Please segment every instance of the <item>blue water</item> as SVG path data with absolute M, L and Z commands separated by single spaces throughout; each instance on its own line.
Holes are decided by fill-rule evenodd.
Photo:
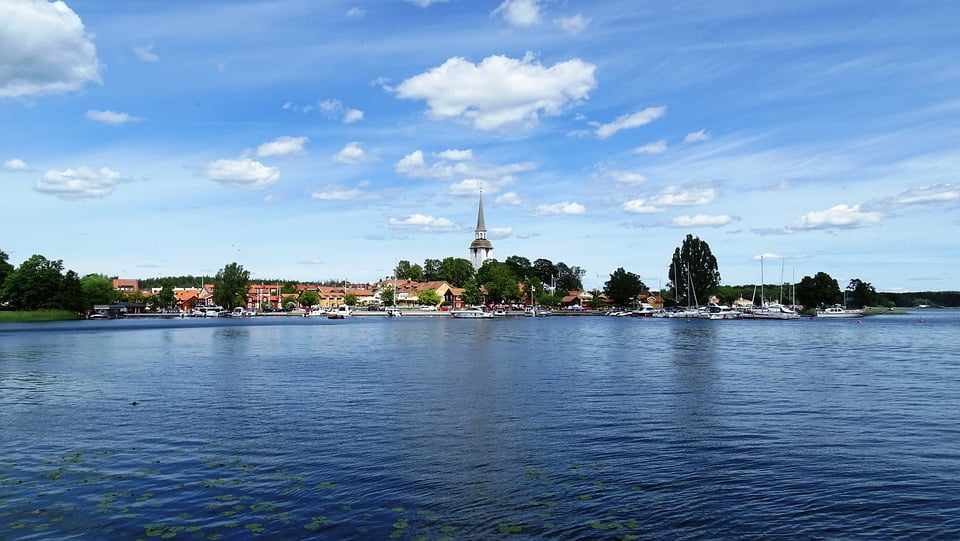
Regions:
M 575 317 L 456 320 L 441 318 L 358 318 L 336 321 L 299 318 L 226 320 L 100 321 L 0 325 L 0 539 L 486 539 L 490 538 L 623 539 L 959 539 L 960 531 L 960 311 L 934 310 L 859 320 L 702 321 Z

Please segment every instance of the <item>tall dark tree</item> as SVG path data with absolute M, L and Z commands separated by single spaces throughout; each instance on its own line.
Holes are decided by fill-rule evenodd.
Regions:
M 421 266 L 416 264 L 412 264 L 407 260 L 402 260 L 397 263 L 394 273 L 397 279 L 419 281 L 423 281 L 423 270 Z
M 848 304 L 855 308 L 861 308 L 867 306 L 876 306 L 879 296 L 874 288 L 870 283 L 864 282 L 858 279 L 851 279 L 846 289 L 847 293 L 846 298 Z
M 534 261 L 533 264 L 533 271 L 535 276 L 540 279 L 540 281 L 546 284 L 552 284 L 557 273 L 556 266 L 549 260 L 541 258 Z
M 668 276 L 671 282 L 668 286 L 676 288 L 678 304 L 704 304 L 706 299 L 715 292 L 720 282 L 720 276 L 716 260 L 707 243 L 692 235 L 688 234 L 680 247 L 675 249 L 668 271 Z
M 514 255 L 506 258 L 504 264 L 508 266 L 517 278 L 521 281 L 525 281 L 531 277 L 534 273 L 533 266 L 528 258 Z
M 472 264 L 469 260 L 462 258 L 446 257 L 440 264 L 436 279 L 445 281 L 455 287 L 464 287 L 465 284 L 474 277 L 475 273 Z
M 622 306 L 627 306 L 632 304 L 636 301 L 639 294 L 646 290 L 646 286 L 642 281 L 639 276 L 631 272 L 626 271 L 621 267 L 612 273 L 609 280 L 604 285 L 604 292 L 605 296 L 616 304 Z
M 428 281 L 432 281 L 441 280 L 439 273 L 441 265 L 441 260 L 437 259 L 428 259 L 430 258 L 424 260 L 423 267 L 423 280 Z
M 85 301 L 83 288 L 78 275 L 72 270 L 68 270 L 61 279 L 56 297 L 54 301 L 55 306 L 65 310 L 78 313 L 84 313 L 87 308 Z
M 565 291 L 582 290 L 582 277 L 586 274 L 585 270 L 577 266 L 569 266 L 562 262 L 556 263 L 556 276 L 554 281 L 551 285 L 555 286 L 559 290 Z
M 490 301 L 495 303 L 499 303 L 503 301 L 519 301 L 521 297 L 519 287 L 519 282 L 508 266 L 498 261 L 492 259 L 486 261 L 479 270 L 477 278 L 479 283 L 485 288 Z
M 61 292 L 63 264 L 61 260 L 50 261 L 41 255 L 33 255 L 24 262 L 7 276 L 0 291 L 0 300 L 7 302 L 15 310 L 28 310 L 61 308 L 60 302 L 62 299 Z
M 217 273 L 213 280 L 214 289 L 213 294 L 214 302 L 218 305 L 228 309 L 244 305 L 248 289 L 250 278 L 250 273 L 237 263 L 234 262 L 227 265 Z
M 392 284 L 386 286 L 381 290 L 380 295 L 380 299 L 381 303 L 385 306 L 394 306 L 396 298 L 394 286 Z M 317 301 L 318 302 L 314 304 L 319 304 L 319 296 Z
M 7 275 L 14 271 L 14 266 L 8 262 L 8 255 L 0 249 L 0 289 L 2 289 L 3 283 Z
M 483 303 L 483 294 L 476 279 L 472 278 L 465 284 L 463 293 L 462 293 L 461 297 L 465 304 L 470 305 L 479 305 Z
M 174 286 L 174 282 L 173 279 L 168 278 L 163 280 L 162 287 L 161 289 L 157 294 L 150 297 L 152 302 L 151 305 L 154 309 L 170 309 L 175 307 L 176 303 L 176 297 L 173 290 Z
M 85 308 L 90 309 L 95 305 L 111 304 L 120 298 L 120 292 L 114 288 L 112 280 L 101 274 L 88 274 L 80 279 L 80 284 L 82 288 Z
M 831 305 L 841 303 L 843 296 L 837 281 L 828 274 L 824 272 L 818 272 L 814 277 L 806 276 L 795 286 L 795 294 L 797 303 L 806 308 L 815 308 L 822 305 Z

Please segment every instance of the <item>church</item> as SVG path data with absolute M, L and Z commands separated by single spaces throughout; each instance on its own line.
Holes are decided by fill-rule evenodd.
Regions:
M 470 260 L 474 269 L 478 271 L 485 261 L 492 258 L 493 244 L 487 237 L 487 232 L 485 224 L 482 193 L 481 190 L 478 211 L 477 223 L 475 233 L 475 238 L 471 243 L 469 248 L 470 252 Z

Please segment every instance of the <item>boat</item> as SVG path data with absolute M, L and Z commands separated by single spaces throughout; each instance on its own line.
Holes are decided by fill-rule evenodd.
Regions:
M 465 319 L 491 319 L 494 317 L 494 313 L 484 311 L 481 307 L 475 306 L 457 310 L 450 311 L 451 317 Z
M 729 306 L 713 303 L 709 303 L 708 306 L 700 311 L 700 317 L 704 319 L 715 320 L 739 319 L 741 314 Z
M 319 307 L 315 307 L 308 312 L 304 314 L 304 317 L 326 317 L 329 313 L 325 308 Z
M 794 320 L 800 317 L 799 313 L 793 309 L 784 305 L 777 303 L 768 303 L 762 306 L 753 307 L 751 311 L 745 316 L 757 319 Z
M 345 304 L 341 304 L 336 310 L 328 313 L 327 315 L 328 319 L 343 319 L 348 318 L 352 316 L 352 312 L 349 306 Z
M 524 312 L 524 317 L 546 317 L 552 315 L 552 311 L 548 308 L 542 307 L 537 305 L 533 305 L 526 308 Z
M 821 318 L 858 318 L 864 316 L 864 310 L 860 309 L 846 309 L 843 305 L 837 304 L 825 309 L 818 309 L 816 312 L 816 317 Z
M 403 313 L 400 309 L 395 307 L 391 307 L 386 310 L 386 313 L 387 317 L 402 317 Z
M 507 316 L 507 312 L 502 308 L 497 308 L 493 313 L 494 317 L 503 317 Z

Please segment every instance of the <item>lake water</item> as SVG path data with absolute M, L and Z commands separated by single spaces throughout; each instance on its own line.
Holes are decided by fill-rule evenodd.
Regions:
M 452 320 L 447 318 L 356 318 L 340 321 L 299 318 L 223 320 L 101 321 L 0 325 L 0 539 L 484 539 L 488 538 L 821 539 L 960 539 L 960 311 L 932 310 L 855 320 L 725 321 L 575 317 Z

